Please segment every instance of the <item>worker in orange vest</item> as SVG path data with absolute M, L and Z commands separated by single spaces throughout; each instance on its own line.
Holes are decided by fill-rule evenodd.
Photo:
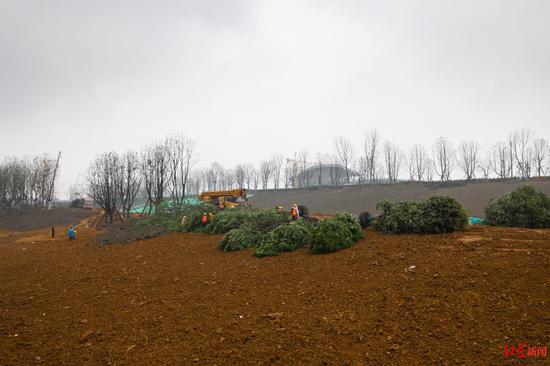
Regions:
M 208 218 L 208 216 L 205 212 L 202 216 L 201 221 L 201 223 L 203 226 L 207 224 Z
M 299 211 L 297 205 L 295 204 L 291 209 L 290 211 L 291 221 L 296 221 L 299 217 Z

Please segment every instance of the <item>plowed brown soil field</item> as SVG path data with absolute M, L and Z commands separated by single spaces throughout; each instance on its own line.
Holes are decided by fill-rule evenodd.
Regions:
M 191 364 L 244 365 L 252 364 L 417 365 L 493 365 L 514 363 L 505 359 L 503 348 L 506 344 L 550 345 L 550 231 L 478 227 L 463 233 L 423 236 L 412 235 L 392 236 L 366 230 L 366 238 L 351 249 L 328 255 L 311 255 L 304 249 L 278 257 L 255 259 L 250 252 L 222 253 L 217 250 L 218 236 L 176 233 L 130 244 L 99 247 L 95 244 L 96 231 L 81 224 L 76 242 L 69 242 L 63 237 L 49 240 L 47 230 L 30 232 L 0 231 L 0 365 L 184 365 Z M 549 363 L 546 358 L 529 364 Z

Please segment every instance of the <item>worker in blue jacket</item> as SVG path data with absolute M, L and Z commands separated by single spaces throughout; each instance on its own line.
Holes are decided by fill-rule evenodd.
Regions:
M 68 229 L 69 240 L 76 240 L 75 235 L 76 232 L 72 226 Z

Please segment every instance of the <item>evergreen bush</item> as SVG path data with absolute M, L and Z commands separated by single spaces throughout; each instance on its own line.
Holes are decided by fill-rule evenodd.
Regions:
M 486 223 L 490 225 L 512 227 L 537 228 L 550 228 L 550 199 L 540 190 L 528 185 L 524 185 L 496 200 L 491 200 L 490 204 L 485 208 Z
M 236 251 L 248 248 L 255 247 L 261 239 L 261 235 L 257 232 L 249 230 L 243 229 L 232 229 L 226 233 L 222 239 L 219 244 L 219 249 L 226 252 Z
M 311 253 L 316 254 L 335 252 L 342 249 L 350 247 L 354 244 L 353 236 L 348 227 L 342 221 L 335 218 L 323 218 L 316 225 L 311 234 L 310 245 L 309 249 Z
M 288 221 L 287 215 L 277 213 L 275 210 L 254 210 L 241 208 L 232 208 L 218 213 L 213 216 L 212 220 L 205 229 L 206 232 L 214 234 L 220 234 L 227 233 L 229 230 L 239 228 L 247 229 L 264 233 Z
M 296 222 L 295 223 L 280 225 L 269 232 L 263 239 L 260 245 L 255 250 L 254 255 L 258 257 L 273 256 L 278 255 L 283 252 L 292 251 L 304 246 L 307 242 L 309 238 L 309 232 L 304 226 Z
M 434 196 L 422 203 L 421 210 L 423 233 L 448 233 L 456 231 L 464 230 L 468 224 L 468 217 L 464 208 L 456 199 L 445 196 Z
M 381 231 L 392 234 L 413 233 L 421 234 L 438 233 L 448 233 L 464 229 L 469 221 L 464 207 L 457 201 L 453 198 L 444 196 L 434 196 L 423 202 L 409 202 L 391 203 L 387 201 L 382 201 L 377 204 L 377 209 L 383 212 L 377 219 L 375 223 L 376 228 Z
M 354 215 L 350 213 L 344 212 L 340 212 L 335 215 L 335 219 L 345 224 L 350 231 L 352 235 L 353 241 L 357 241 L 363 238 L 363 235 L 359 221 L 359 219 Z

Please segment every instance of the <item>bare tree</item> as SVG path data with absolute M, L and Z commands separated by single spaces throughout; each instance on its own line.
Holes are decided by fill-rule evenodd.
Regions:
M 532 137 L 532 132 L 527 129 L 522 129 L 519 131 L 514 133 L 512 137 L 512 145 L 513 149 L 512 149 L 518 172 L 523 179 L 529 178 L 531 174 L 532 158 L 532 152 L 530 148 L 530 141 Z
M 441 137 L 436 142 L 434 146 L 434 164 L 435 171 L 439 177 L 443 181 L 450 180 L 450 178 L 453 168 L 454 151 L 452 146 L 450 142 L 445 138 Z
M 433 160 L 429 158 L 426 158 L 425 165 L 426 169 L 425 170 L 425 180 L 429 182 L 432 182 L 434 177 L 435 168 L 435 164 Z
M 289 189 L 292 185 L 293 179 L 293 172 L 292 165 L 287 159 L 287 161 L 284 168 L 283 176 L 283 180 L 285 189 Z
M 272 176 L 273 170 L 272 162 L 267 160 L 263 161 L 260 166 L 260 177 L 262 185 L 262 189 L 267 189 L 269 184 L 269 181 Z
M 112 223 L 114 214 L 118 212 L 119 202 L 119 195 L 117 191 L 117 178 L 119 166 L 119 156 L 114 152 L 109 152 L 102 155 L 95 160 L 89 167 L 87 179 L 89 194 L 93 199 L 104 211 L 104 218 L 107 223 Z
M 379 136 L 377 131 L 378 130 L 374 129 L 366 133 L 364 143 L 364 162 L 366 165 L 367 177 L 368 181 L 372 182 L 376 180 L 378 175 L 377 173 L 378 163 L 378 154 Z
M 425 148 L 421 145 L 417 143 L 412 148 L 409 153 L 409 158 L 408 162 L 409 168 L 409 173 L 411 180 L 421 181 L 425 179 L 426 170 L 429 168 L 429 159 L 426 152 Z
M 507 156 L 504 157 L 507 159 L 506 167 L 507 165 L 508 169 L 508 170 L 504 177 L 514 178 L 515 177 L 514 168 L 514 152 L 516 149 L 516 140 L 514 134 L 510 134 L 508 138 L 508 146 L 506 150 L 502 151 L 507 152 Z
M 355 168 L 358 174 L 358 179 L 357 183 L 361 185 L 366 183 L 368 180 L 368 165 L 366 157 L 362 156 L 361 156 L 356 160 L 355 164 Z
M 221 174 L 220 177 L 221 188 L 224 189 L 233 189 L 236 183 L 235 174 L 234 170 L 230 169 L 224 169 Z
M 251 186 L 254 189 L 258 189 L 259 183 L 259 173 L 257 169 L 252 165 L 247 163 L 246 168 L 247 175 L 246 180 L 247 187 L 249 190 Z
M 329 171 L 329 176 L 331 185 L 336 186 L 343 185 L 346 181 L 345 170 L 343 173 L 340 164 L 340 159 L 335 155 L 328 155 L 326 160 L 330 162 Z
M 390 183 L 397 181 L 402 163 L 402 154 L 399 149 L 398 146 L 388 141 L 384 142 L 384 161 L 386 169 L 388 179 Z
M 190 139 L 183 135 L 183 133 L 179 133 L 177 134 L 166 138 L 165 145 L 167 150 L 168 172 L 168 177 L 169 183 L 167 187 L 174 205 L 174 207 L 178 207 L 182 204 L 186 194 L 187 183 L 192 166 L 194 162 L 195 154 L 195 143 Z
M 503 179 L 508 177 L 512 177 L 512 172 L 513 168 L 510 168 L 509 163 L 510 163 L 509 156 L 511 156 L 509 144 L 503 142 L 499 142 L 493 146 L 490 151 L 491 163 L 491 168 L 498 178 Z
M 479 166 L 479 170 L 480 170 L 484 179 L 488 179 L 490 177 L 492 169 L 492 162 L 491 153 L 487 151 L 484 158 L 480 160 Z
M 169 174 L 170 170 L 169 163 L 169 150 L 165 141 L 148 146 L 143 150 L 141 161 L 141 168 L 145 190 L 148 198 L 148 202 L 155 207 L 155 213 L 157 214 L 161 213 L 165 193 L 170 183 Z M 151 212 L 152 206 L 149 206 Z
M 70 201 L 73 201 L 77 199 L 81 198 L 85 190 L 78 181 L 70 185 L 67 191 L 67 195 L 68 195 Z
M 319 153 L 316 156 L 315 165 L 317 176 L 317 182 L 315 182 L 320 188 L 323 184 L 323 180 L 322 180 L 324 169 L 325 171 L 326 158 L 325 154 Z
M 546 161 L 548 156 L 549 146 L 547 140 L 539 138 L 533 141 L 533 157 L 534 169 L 538 178 L 545 175 L 545 169 Z
M 471 141 L 463 141 L 459 146 L 457 159 L 459 167 L 461 168 L 464 173 L 466 179 L 469 180 L 475 177 L 475 173 L 478 168 L 479 160 L 478 162 L 479 145 L 477 142 Z
M 188 181 L 186 190 L 188 195 L 198 195 L 202 192 L 206 190 L 206 169 L 194 169 L 189 178 Z
M 350 166 L 353 160 L 354 151 L 353 147 L 350 142 L 346 137 L 341 136 L 335 139 L 335 145 L 337 153 L 338 158 L 340 162 L 343 166 L 345 170 L 346 178 L 346 184 L 350 186 Z
M 246 178 L 247 176 L 247 172 L 245 166 L 241 165 L 237 165 L 234 170 L 235 180 L 236 184 L 238 188 L 243 188 L 245 185 Z
M 208 170 L 206 172 L 206 181 L 207 189 L 210 191 L 216 190 L 219 188 L 220 182 L 220 178 L 223 173 L 224 169 L 223 168 L 219 163 L 215 162 L 212 162 Z
M 297 181 L 298 187 L 310 187 L 311 184 L 310 179 L 310 175 L 308 172 L 309 166 L 308 159 L 308 155 L 309 155 L 307 151 L 301 151 L 298 155 L 298 166 Z
M 272 176 L 273 176 L 273 180 L 274 188 L 278 189 L 280 185 L 283 163 L 284 160 L 282 155 L 280 154 L 274 154 L 271 159 L 273 171 Z
M 2 202 L 0 207 L 9 208 L 19 208 L 28 203 L 29 195 L 27 184 L 27 178 L 29 175 L 29 167 L 27 162 L 21 159 L 11 158 L 7 158 L 2 165 L 2 169 L 0 172 L 0 184 L 2 191 Z
M 31 158 L 20 159 L 18 158 L 6 158 L 0 165 L 0 208 L 19 208 L 23 206 L 33 206 L 39 208 L 51 208 L 51 203 L 54 197 L 61 153 L 59 153 L 58 158 L 54 159 L 45 154 Z
M 141 165 L 138 154 L 134 152 L 129 151 L 118 160 L 117 174 L 115 182 L 118 196 L 118 200 L 124 217 L 129 217 L 135 201 L 140 189 L 142 181 L 142 176 L 140 170 Z
M 55 165 L 52 172 L 50 181 L 48 185 L 48 188 L 46 192 L 46 206 L 49 211 L 50 211 L 55 192 L 55 184 L 58 172 L 60 160 L 61 158 L 61 152 L 59 152 L 56 161 Z

